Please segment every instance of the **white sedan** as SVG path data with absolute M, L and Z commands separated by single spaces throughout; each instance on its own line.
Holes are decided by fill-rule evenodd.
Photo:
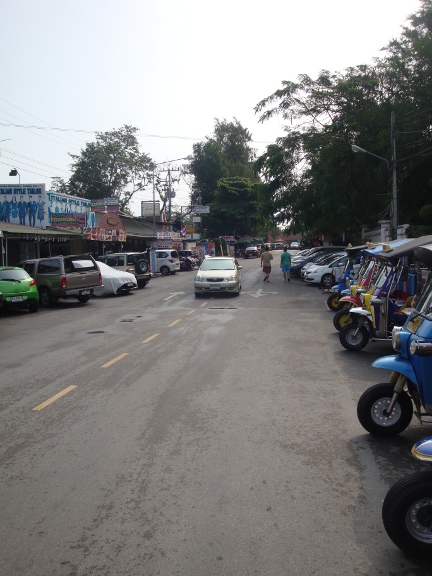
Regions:
M 97 261 L 97 264 L 102 276 L 102 286 L 99 286 L 94 289 L 94 295 L 98 296 L 128 294 L 130 291 L 138 288 L 137 281 L 135 275 L 131 273 L 118 270 L 113 268 L 102 262 Z

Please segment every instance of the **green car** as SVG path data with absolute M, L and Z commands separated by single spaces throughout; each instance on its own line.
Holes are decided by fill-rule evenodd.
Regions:
M 39 293 L 35 281 L 24 269 L 17 267 L 0 266 L 0 292 L 2 295 L 2 309 L 13 308 L 28 308 L 30 312 L 37 312 L 39 309 Z

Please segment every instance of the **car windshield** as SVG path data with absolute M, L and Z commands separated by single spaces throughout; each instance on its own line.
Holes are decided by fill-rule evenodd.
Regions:
M 205 260 L 201 266 L 200 271 L 216 270 L 235 270 L 235 264 L 233 260 L 229 259 L 216 259 L 210 258 Z
M 341 253 L 335 254 L 336 253 L 331 253 L 324 256 L 323 256 L 316 261 L 316 264 L 325 264 L 330 263 L 338 259 L 341 255 Z
M 0 280 L 7 281 L 19 281 L 27 279 L 30 277 L 28 273 L 25 270 L 21 269 L 16 270 L 14 269 L 2 269 L 4 270 L 0 270 Z

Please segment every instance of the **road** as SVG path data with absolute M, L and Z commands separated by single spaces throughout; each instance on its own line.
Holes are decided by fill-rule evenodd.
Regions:
M 357 399 L 369 385 L 386 379 L 386 374 L 371 367 L 372 360 L 392 351 L 388 344 L 371 343 L 361 353 L 349 353 L 340 346 L 323 293 L 297 279 L 286 285 L 276 265 L 269 284 L 263 284 L 259 260 L 243 260 L 243 289 L 240 297 L 194 298 L 192 271 L 153 279 L 148 287 L 126 297 L 96 298 L 84 305 L 69 301 L 35 314 L 6 312 L 0 315 L 1 368 L 0 545 L 0 573 L 9 576 L 169 576 L 256 575 L 263 576 L 428 575 L 427 565 L 409 560 L 389 541 L 381 522 L 381 503 L 389 487 L 398 479 L 423 467 L 409 455 L 411 445 L 431 431 L 415 423 L 398 438 L 376 439 L 366 434 L 356 418 Z

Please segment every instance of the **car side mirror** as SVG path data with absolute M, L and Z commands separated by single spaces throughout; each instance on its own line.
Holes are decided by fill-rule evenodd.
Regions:
M 241 265 L 239 265 L 236 267 L 240 270 L 244 267 Z

